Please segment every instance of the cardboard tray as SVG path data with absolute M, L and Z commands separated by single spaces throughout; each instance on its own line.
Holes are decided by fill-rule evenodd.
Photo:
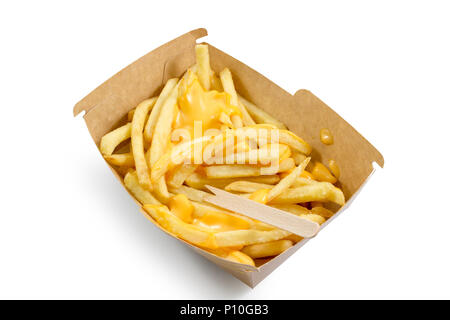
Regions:
M 289 129 L 307 141 L 313 148 L 312 158 L 326 163 L 330 159 L 336 160 L 341 169 L 340 183 L 347 200 L 346 205 L 320 227 L 323 228 L 347 208 L 374 171 L 373 161 L 383 168 L 384 160 L 380 152 L 375 148 L 350 125 L 329 107 L 310 92 L 302 89 L 292 95 L 287 92 L 251 68 L 209 44 L 211 68 L 217 73 L 225 67 L 231 69 L 236 89 L 241 95 L 287 125 Z M 206 29 L 196 29 L 181 36 L 152 51 L 125 68 L 105 82 L 76 104 L 73 111 L 75 116 L 85 110 L 84 118 L 89 131 L 97 147 L 103 135 L 122 124 L 125 120 L 127 113 L 143 100 L 158 94 L 168 79 L 181 76 L 187 68 L 195 64 L 195 47 L 197 39 L 207 35 Z M 275 258 L 259 261 L 256 267 L 239 264 L 221 258 L 179 239 L 196 252 L 229 272 L 252 288 L 266 277 L 309 240 L 305 239 Z M 319 132 L 320 128 L 329 128 L 333 134 L 335 143 L 329 147 L 320 142 Z M 143 213 L 164 232 L 169 233 L 162 228 L 141 208 Z M 123 184 L 122 178 L 116 170 L 110 166 L 117 179 Z

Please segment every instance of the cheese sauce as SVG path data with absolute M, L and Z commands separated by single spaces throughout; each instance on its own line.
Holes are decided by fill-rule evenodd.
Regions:
M 330 130 L 326 128 L 324 128 L 320 130 L 320 138 L 321 142 L 327 145 L 329 145 L 333 144 L 334 140 L 333 135 L 332 135 Z
M 222 113 L 230 117 L 233 115 L 237 115 L 241 116 L 240 110 L 235 106 L 230 103 L 231 97 L 228 93 L 215 91 L 216 90 L 205 91 L 197 79 L 194 79 L 185 92 L 178 100 L 179 111 L 175 123 L 175 128 L 183 128 L 187 129 L 191 132 L 191 136 L 193 139 L 193 133 L 194 121 L 201 121 L 202 127 L 202 133 L 209 129 L 221 129 L 222 122 L 220 120 Z

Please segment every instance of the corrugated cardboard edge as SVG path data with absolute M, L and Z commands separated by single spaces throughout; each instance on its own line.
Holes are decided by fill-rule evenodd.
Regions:
M 192 49 L 197 39 L 207 35 L 207 31 L 203 29 L 196 29 L 181 36 L 152 51 L 125 68 L 105 82 L 74 106 L 74 116 L 86 110 L 84 117 L 88 128 L 97 146 L 103 133 L 95 127 L 95 120 L 106 121 L 106 127 L 110 130 L 117 126 L 117 119 L 123 116 L 123 109 L 119 115 L 115 111 L 117 105 L 127 106 L 128 110 L 132 108 L 144 99 L 149 97 L 149 92 L 156 92 L 170 76 L 180 76 L 184 70 L 195 62 L 195 57 Z M 298 113 L 303 111 L 306 120 L 300 130 L 295 131 L 318 148 L 314 150 L 315 155 L 322 156 L 330 153 L 330 148 L 322 150 L 323 146 L 317 143 L 309 130 L 318 130 L 317 126 L 310 125 L 308 117 L 317 112 L 326 114 L 340 125 L 331 130 L 337 133 L 337 143 L 348 134 L 358 143 L 352 146 L 364 151 L 364 158 L 368 160 L 358 171 L 365 179 L 345 190 L 346 195 L 353 195 L 343 208 L 323 225 L 322 228 L 348 207 L 367 179 L 374 172 L 371 164 L 374 160 L 382 167 L 384 163 L 382 155 L 353 128 L 320 100 L 307 90 L 300 90 L 293 96 L 251 68 L 223 52 L 210 45 L 211 65 L 216 72 L 226 66 L 232 71 L 237 90 L 245 97 L 290 126 L 298 126 Z M 255 286 L 308 241 L 306 239 L 296 244 L 295 246 L 257 268 L 236 263 L 223 259 L 179 239 L 193 250 L 229 272 L 252 288 Z M 163 232 L 171 234 L 162 228 L 141 208 L 142 212 Z M 259 90 L 273 93 L 269 96 L 254 94 Z M 114 174 L 123 185 L 122 177 L 108 164 Z M 175 59 L 184 61 L 173 66 L 167 65 Z M 126 94 L 130 89 L 135 93 L 132 97 Z M 253 86 L 258 86 L 258 90 L 248 90 Z M 278 107 L 281 101 L 287 108 Z M 130 194 L 139 206 L 139 202 Z M 290 112 L 296 113 L 293 118 Z M 100 111 L 95 115 L 96 109 Z M 151 64 L 151 72 L 148 71 Z

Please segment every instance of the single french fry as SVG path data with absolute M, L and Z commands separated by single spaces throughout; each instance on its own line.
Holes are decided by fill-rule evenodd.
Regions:
M 100 150 L 103 155 L 111 156 L 115 148 L 122 142 L 130 138 L 131 136 L 131 123 L 127 123 L 127 124 L 116 129 L 104 135 L 101 140 L 100 145 Z
M 135 171 L 134 170 L 127 173 L 124 178 L 124 183 L 127 189 L 133 194 L 136 199 L 144 205 L 145 204 L 151 204 L 160 205 L 160 202 L 147 190 L 142 187 L 139 183 L 137 175 Z
M 259 124 L 271 124 L 276 126 L 277 128 L 282 129 L 287 129 L 287 128 L 283 123 L 271 116 L 267 113 L 252 103 L 245 99 L 241 96 L 239 94 L 238 98 L 242 104 L 243 104 L 250 115 L 255 122 Z
M 291 186 L 300 175 L 303 170 L 305 169 L 311 158 L 308 157 L 290 173 L 285 177 L 276 185 L 271 189 L 270 190 L 267 196 L 267 202 L 269 202 L 282 193 Z
M 227 248 L 222 248 L 218 249 L 208 250 L 210 252 L 224 259 L 239 263 L 248 265 L 255 266 L 255 264 L 252 258 L 238 250 L 234 250 Z
M 289 147 L 285 145 L 280 145 L 280 144 L 273 148 L 275 152 L 271 152 L 270 147 L 268 148 L 253 149 L 246 151 L 229 154 L 224 154 L 219 158 L 213 155 L 209 158 L 204 159 L 204 163 L 209 165 L 214 164 L 255 164 L 266 165 L 278 161 L 283 160 L 289 156 Z
M 216 233 L 215 236 L 216 243 L 218 247 L 227 247 L 243 245 L 249 245 L 266 242 L 278 240 L 282 239 L 290 235 L 290 232 L 282 230 L 276 229 L 269 231 L 263 231 L 255 230 L 249 229 L 251 230 L 240 230 L 220 232 Z
M 247 126 L 255 125 L 256 123 L 250 115 L 245 106 L 238 98 L 238 107 L 240 110 L 241 111 L 244 125 Z
M 231 97 L 230 103 L 235 106 L 238 107 L 242 115 L 242 119 L 232 119 L 236 129 L 242 127 L 241 123 L 246 126 L 254 125 L 255 123 L 249 114 L 244 105 L 242 105 L 239 101 L 235 88 L 230 70 L 227 67 L 220 72 L 220 77 L 224 92 L 228 93 Z
M 178 193 L 185 194 L 188 198 L 188 199 L 199 202 L 203 202 L 203 201 L 208 194 L 209 193 L 199 190 L 186 186 L 183 185 L 178 188 L 169 188 L 169 192 L 175 194 L 180 194 Z
M 322 216 L 302 206 L 294 204 L 280 204 L 276 205 L 269 205 L 271 206 L 278 209 L 300 216 L 304 218 L 320 224 L 324 223 L 326 219 Z
M 314 207 L 311 209 L 311 213 L 317 214 L 325 218 L 329 218 L 329 217 L 333 216 L 334 213 L 330 210 L 326 208 L 322 207 Z
M 169 169 L 174 166 L 172 162 L 171 161 L 171 152 L 169 151 L 170 152 L 165 152 L 155 163 L 151 168 L 151 180 L 154 184 L 155 183 L 162 178 Z M 151 150 L 150 152 L 150 159 L 151 157 Z
M 191 200 L 192 203 L 194 207 L 194 211 L 193 214 L 195 218 L 199 218 L 203 217 L 206 213 L 213 211 L 214 212 L 218 212 L 226 215 L 231 214 L 231 212 L 219 207 L 218 207 L 206 202 L 199 202 Z
M 231 183 L 224 188 L 227 191 L 231 192 L 252 193 L 259 190 L 264 189 L 270 189 L 274 187 L 273 185 L 261 183 L 257 183 L 248 181 L 240 180 L 241 181 L 236 181 Z
M 157 121 L 158 121 L 161 110 L 166 100 L 170 94 L 177 83 L 178 79 L 174 78 L 167 81 L 154 106 L 147 122 L 145 126 L 144 133 L 144 137 L 147 142 L 150 142 L 154 133 Z
M 237 95 L 232 78 L 231 72 L 228 68 L 224 68 L 220 73 L 220 77 L 222 85 L 224 89 L 224 92 L 228 93 L 231 97 L 230 103 L 235 106 L 238 106 L 238 99 Z
M 177 188 L 181 187 L 187 178 L 194 173 L 198 166 L 199 165 L 189 164 L 182 164 L 174 169 L 169 175 L 168 179 L 167 177 L 167 185 L 173 188 Z
M 196 72 L 197 72 L 197 64 L 193 67 L 188 69 L 183 76 L 179 83 L 178 90 L 178 97 L 180 97 L 184 95 L 187 89 L 194 81 L 194 80 L 198 79 Z
M 277 197 L 271 201 L 271 204 L 296 203 L 301 203 L 315 201 L 330 201 L 341 205 L 345 205 L 345 198 L 343 192 L 338 188 L 327 182 L 318 182 L 313 184 L 286 190 L 285 192 Z
M 255 266 L 253 259 L 244 253 L 240 251 L 236 250 L 232 250 L 226 257 L 226 259 L 231 261 L 239 263 L 248 265 Z
M 166 205 L 169 200 L 170 196 L 165 179 L 163 175 L 158 181 L 153 184 L 152 184 L 155 197 L 161 202 Z
M 280 161 L 278 170 L 277 171 L 275 166 L 274 171 L 280 172 L 285 172 L 291 170 L 295 168 L 295 163 L 293 159 L 291 158 L 287 158 Z M 267 170 L 263 172 L 265 173 L 263 174 L 268 174 L 265 172 L 272 172 L 269 170 Z M 262 167 L 263 169 L 265 168 L 269 169 L 272 167 L 270 166 L 268 167 Z M 275 173 L 277 172 L 273 172 Z
M 293 151 L 295 152 L 292 152 L 292 158 L 294 159 L 295 163 L 297 166 L 301 163 L 306 159 L 306 156 L 303 154 L 297 151 Z
M 216 179 L 221 178 L 232 178 L 253 177 L 263 175 L 271 175 L 289 170 L 295 167 L 294 160 L 291 158 L 287 158 L 279 163 L 277 166 L 263 167 L 252 165 L 217 165 L 206 167 L 205 170 L 207 177 Z
M 198 246 L 213 249 L 218 248 L 215 239 L 214 233 L 208 229 L 186 223 L 169 211 L 167 207 L 159 205 L 144 205 L 144 209 L 149 213 L 152 218 L 166 230 L 176 236 L 186 241 Z
M 302 177 L 298 177 L 291 186 L 291 188 L 302 187 L 300 186 L 310 185 L 316 183 L 317 183 L 317 181 L 307 178 Z M 303 172 L 305 172 L 304 170 Z
M 175 109 L 177 102 L 178 90 L 178 86 L 174 86 L 171 91 L 164 103 L 161 109 L 160 114 L 157 120 L 154 131 L 150 151 L 150 163 L 152 167 L 165 152 L 165 150 L 168 144 L 171 131 L 172 122 L 173 122 L 175 114 Z
M 207 177 L 216 179 L 219 178 L 239 178 L 244 177 L 257 176 L 261 175 L 261 168 L 257 166 L 247 165 L 218 165 L 214 166 L 206 167 L 205 170 Z
M 308 209 L 300 205 L 294 204 L 271 204 L 270 206 L 287 212 L 300 216 L 301 216 L 312 213 Z
M 245 127 L 235 130 L 234 133 L 236 135 L 247 135 L 249 131 L 254 133 L 255 131 L 259 138 L 260 137 L 263 136 L 269 139 L 268 143 L 276 143 L 285 144 L 298 151 L 306 155 L 310 154 L 312 150 L 311 146 L 302 139 L 290 131 L 261 126 L 262 125 L 255 125 L 253 126 Z M 278 138 L 278 141 L 271 141 L 273 134 Z
M 325 218 L 318 214 L 311 213 L 309 214 L 305 214 L 300 216 L 311 221 L 318 223 L 319 225 L 323 224 L 326 220 Z
M 156 98 L 152 98 L 143 101 L 136 107 L 133 118 L 132 122 L 131 135 L 131 143 L 132 151 L 136 168 L 136 171 L 140 184 L 144 187 L 150 190 L 153 189 L 150 181 L 149 170 L 145 156 L 144 151 L 144 142 L 143 133 L 145 122 L 147 115 L 150 111 L 154 105 L 157 99 Z
M 189 186 L 198 189 L 205 189 L 206 191 L 205 185 L 210 185 L 214 187 L 220 188 L 224 188 L 231 183 L 242 180 L 242 178 L 213 179 L 208 178 L 199 173 L 194 173 L 188 177 L 185 182 Z M 247 177 L 246 181 L 258 183 L 269 184 L 273 184 L 277 183 L 280 179 L 278 175 L 265 175 L 267 176 Z
M 288 249 L 293 246 L 293 242 L 289 240 L 279 240 L 275 241 L 247 246 L 242 249 L 243 253 L 252 258 L 261 258 L 273 256 L 280 254 Z
M 195 48 L 197 68 L 198 68 L 197 72 L 199 80 L 202 86 L 206 91 L 210 90 L 211 85 L 210 76 L 212 72 L 210 65 L 210 62 L 208 50 L 208 45 L 204 44 L 197 44 Z
M 162 106 L 155 128 L 150 149 L 150 166 L 153 167 L 154 165 L 161 157 L 164 154 L 169 142 L 172 125 L 174 119 L 178 95 L 178 85 L 175 85 Z M 162 201 L 167 201 L 169 197 L 164 176 L 161 176 L 154 185 L 155 193 Z
M 232 115 L 231 117 L 231 121 L 234 128 L 241 128 L 243 127 L 243 123 L 242 118 L 238 115 Z
M 134 159 L 132 153 L 125 153 L 121 154 L 104 155 L 105 160 L 109 163 L 113 165 L 127 167 L 133 167 L 134 165 Z
M 211 89 L 219 92 L 223 92 L 223 87 L 220 79 L 217 75 L 213 74 L 211 78 Z

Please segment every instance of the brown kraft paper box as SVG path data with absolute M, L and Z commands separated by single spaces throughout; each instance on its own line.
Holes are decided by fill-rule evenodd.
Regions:
M 307 90 L 298 90 L 293 96 L 251 68 L 209 44 L 211 68 L 217 73 L 226 66 L 231 70 L 236 89 L 241 95 L 287 125 L 289 129 L 307 141 L 313 148 L 312 158 L 326 163 L 330 159 L 336 160 L 341 169 L 340 183 L 347 201 L 346 205 L 320 227 L 323 228 L 346 209 L 374 171 L 373 161 L 383 168 L 384 160 L 380 152 L 375 148 L 350 125 L 323 102 Z M 152 51 L 128 66 L 106 81 L 75 105 L 74 110 L 75 116 L 85 110 L 84 118 L 89 131 L 96 145 L 99 145 L 101 137 L 124 122 L 128 112 L 143 100 L 158 94 L 168 79 L 181 76 L 187 68 L 195 64 L 195 47 L 197 39 L 207 35 L 206 29 L 196 29 L 177 38 Z M 229 272 L 249 286 L 253 288 L 310 239 L 304 239 L 291 248 L 274 258 L 259 261 L 256 267 L 235 263 L 221 258 L 179 239 L 196 252 Z M 329 128 L 333 134 L 335 141 L 334 145 L 327 146 L 321 143 L 319 135 L 320 128 Z M 123 184 L 122 178 L 116 170 L 110 166 L 117 179 Z M 141 208 L 142 212 L 163 231 L 168 232 L 162 228 Z M 140 208 L 140 203 L 134 199 Z M 357 157 L 354 151 L 358 150 Z

